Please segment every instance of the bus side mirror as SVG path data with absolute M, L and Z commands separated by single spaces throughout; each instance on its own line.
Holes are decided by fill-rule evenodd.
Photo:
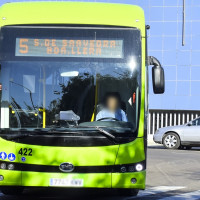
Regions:
M 149 65 L 153 65 L 152 72 L 153 89 L 154 93 L 156 94 L 160 94 L 164 93 L 165 89 L 165 83 L 164 70 L 161 65 L 159 61 L 154 57 L 152 56 L 150 56 L 148 57 Z

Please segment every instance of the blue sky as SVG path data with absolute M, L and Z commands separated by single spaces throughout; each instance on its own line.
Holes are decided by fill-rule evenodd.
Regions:
M 164 95 L 157 95 L 153 94 L 151 80 L 151 75 L 150 78 L 150 84 L 149 107 L 155 109 L 170 109 L 193 110 L 200 110 L 200 105 L 199 101 L 200 97 L 200 65 L 199 61 L 200 51 L 200 17 L 199 13 L 200 7 L 200 0 L 186 0 L 186 5 L 185 9 L 186 13 L 185 28 L 185 46 L 182 46 L 182 0 L 102 0 L 92 1 L 89 2 L 101 2 L 120 3 L 135 4 L 140 6 L 144 9 L 146 18 L 146 23 L 152 27 L 148 32 L 148 48 L 149 55 L 152 55 L 158 58 L 162 64 L 165 70 L 166 80 L 166 91 Z M 7 0 L 1 0 L 0 5 L 9 1 Z M 18 2 L 21 0 L 11 0 L 8 2 Z

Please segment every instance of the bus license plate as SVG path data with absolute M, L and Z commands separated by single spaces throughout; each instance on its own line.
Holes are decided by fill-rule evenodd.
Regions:
M 66 186 L 71 187 L 69 186 L 74 187 L 82 187 L 83 185 L 83 179 L 67 179 L 55 178 L 51 178 L 50 181 L 50 186 Z

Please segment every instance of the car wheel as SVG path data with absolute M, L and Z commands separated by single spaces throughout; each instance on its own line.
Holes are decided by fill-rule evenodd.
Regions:
M 137 196 L 137 195 L 139 191 L 138 189 L 118 189 L 118 194 L 121 196 Z
M 171 149 L 177 149 L 179 148 L 181 144 L 180 145 L 180 140 L 178 135 L 172 132 L 169 133 L 168 133 L 164 136 L 163 140 L 163 144 L 166 148 Z
M 3 187 L 0 189 L 3 194 L 8 195 L 21 195 L 22 194 L 24 189 L 22 188 L 24 187 Z

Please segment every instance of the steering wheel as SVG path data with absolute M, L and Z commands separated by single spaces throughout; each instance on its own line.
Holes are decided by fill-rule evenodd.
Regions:
M 109 119 L 110 120 L 119 121 L 121 121 L 115 118 L 109 117 L 104 117 L 106 118 L 101 118 L 96 121 L 100 121 L 107 120 Z

